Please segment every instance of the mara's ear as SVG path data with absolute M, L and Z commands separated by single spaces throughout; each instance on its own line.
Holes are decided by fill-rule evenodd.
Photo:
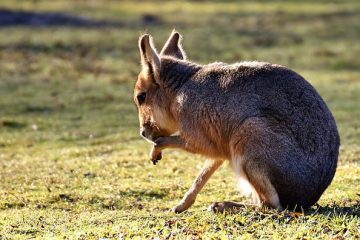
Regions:
M 181 43 L 182 37 L 178 32 L 174 31 L 173 31 L 165 44 L 160 54 L 161 55 L 165 55 L 172 56 L 176 58 L 184 60 L 186 59 L 186 55 L 184 50 L 182 48 Z
M 147 74 L 152 75 L 155 81 L 158 82 L 160 79 L 160 66 L 161 68 L 159 55 L 157 53 L 153 43 L 151 35 L 145 34 L 139 38 L 139 46 L 141 58 L 141 61 L 143 69 Z

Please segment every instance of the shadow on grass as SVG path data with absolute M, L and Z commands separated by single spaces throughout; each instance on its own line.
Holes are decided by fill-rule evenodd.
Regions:
M 13 129 L 21 129 L 26 127 L 27 125 L 26 123 L 10 120 L 1 120 L 0 118 L 0 128 L 3 127 Z
M 96 205 L 104 209 L 114 210 L 125 209 L 143 209 L 145 202 L 151 199 L 162 199 L 167 196 L 167 192 L 158 191 L 132 190 L 127 191 L 119 191 L 120 198 L 114 197 L 116 196 L 110 197 L 101 197 L 96 195 L 91 197 L 87 203 L 91 205 Z
M 354 202 L 347 206 L 342 206 L 338 204 L 331 204 L 327 206 L 320 206 L 314 210 L 312 209 L 305 211 L 305 215 L 309 215 L 318 214 L 324 215 L 328 217 L 340 216 L 347 215 L 351 215 L 356 217 L 360 217 L 360 201 L 354 201 Z
M 74 27 L 98 28 L 101 27 L 128 27 L 129 24 L 120 21 L 110 20 L 95 20 L 85 17 L 81 16 L 77 16 L 66 13 L 58 12 L 41 12 L 29 11 L 15 10 L 0 8 L 0 27 L 22 26 L 41 27 L 57 26 Z M 141 16 L 139 24 L 142 25 L 157 25 L 162 24 L 162 20 L 157 16 L 150 14 L 145 14 Z
M 42 12 L 22 11 L 6 9 L 0 9 L 0 27 L 15 26 L 32 26 L 36 27 L 47 26 L 61 26 L 84 27 L 118 27 L 123 25 L 119 22 L 114 21 L 98 20 L 93 20 L 83 17 L 79 16 L 75 16 L 64 13 L 53 12 L 55 13 Z
M 150 199 L 161 199 L 165 198 L 168 194 L 168 192 L 166 191 L 161 190 L 157 191 L 145 190 L 130 190 L 128 191 L 122 191 L 120 192 L 120 196 L 125 197 L 141 198 Z

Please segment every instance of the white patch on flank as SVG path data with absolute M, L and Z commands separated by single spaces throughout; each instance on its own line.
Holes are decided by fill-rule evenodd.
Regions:
M 254 190 L 253 186 L 250 183 L 243 169 L 243 158 L 241 157 L 234 157 L 236 158 L 232 159 L 232 163 L 233 169 L 236 175 L 237 179 L 237 185 L 240 191 L 240 193 L 244 195 L 245 196 L 250 197 L 252 194 Z
M 243 194 L 245 196 L 250 197 L 253 191 L 253 187 L 252 186 L 249 182 L 246 177 L 239 176 L 238 179 L 238 184 L 237 184 L 241 194 Z

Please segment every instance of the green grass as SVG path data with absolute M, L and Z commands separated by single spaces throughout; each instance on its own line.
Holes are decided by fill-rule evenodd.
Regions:
M 60 27 L 12 27 L 0 28 L 0 148 L 0 239 L 98 239 L 147 238 L 195 239 L 202 238 L 229 239 L 277 238 L 300 239 L 360 239 L 360 104 L 360 4 L 356 1 L 316 2 L 279 1 L 207 3 L 169 2 L 153 2 L 81 1 L 3 1 L 0 7 L 33 11 L 62 11 L 98 19 L 116 20 L 122 23 L 122 27 L 88 28 Z M 200 194 L 195 204 L 189 211 L 178 215 L 167 211 L 175 205 L 190 186 L 204 160 L 202 157 L 178 151 L 165 151 L 163 160 L 156 166 L 151 165 L 148 155 L 151 146 L 139 137 L 137 113 L 132 100 L 132 89 L 140 68 L 137 40 L 142 32 L 152 33 L 159 50 L 174 26 L 184 35 L 184 47 L 190 59 L 202 63 L 217 61 L 261 60 L 282 64 L 294 69 L 309 80 L 320 92 L 336 118 L 341 137 L 341 144 L 338 169 L 333 182 L 319 201 L 320 207 L 314 207 L 300 214 L 288 212 L 278 213 L 270 209 L 246 209 L 238 214 L 213 214 L 205 210 L 213 201 L 230 200 L 244 201 L 236 190 L 232 173 L 227 163 L 218 171 Z M 150 14 L 160 18 L 160 24 L 146 25 L 141 21 L 143 14 Z

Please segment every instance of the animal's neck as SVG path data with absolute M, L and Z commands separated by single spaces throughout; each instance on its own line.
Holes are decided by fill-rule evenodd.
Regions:
M 201 68 L 201 66 L 190 62 L 178 60 L 173 58 L 163 58 L 161 62 L 162 66 L 161 75 L 160 73 L 163 84 L 163 86 L 168 90 L 174 93 L 178 91 L 183 85 L 186 82 Z

